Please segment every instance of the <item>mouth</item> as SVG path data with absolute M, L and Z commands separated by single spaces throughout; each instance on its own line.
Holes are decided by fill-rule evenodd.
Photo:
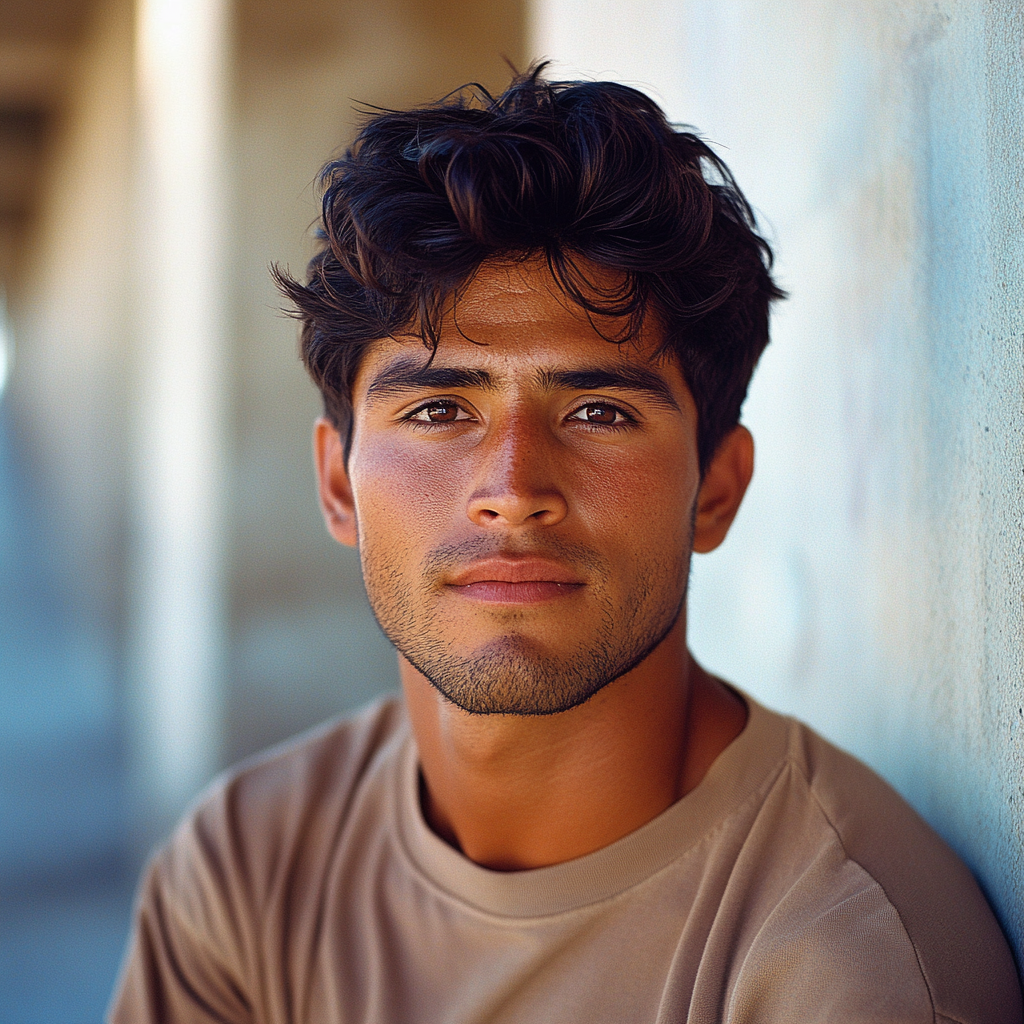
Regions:
M 474 601 L 499 604 L 531 604 L 563 598 L 575 593 L 585 585 L 577 573 L 558 563 L 534 557 L 518 558 L 492 557 L 473 562 L 448 580 L 445 588 L 461 597 Z

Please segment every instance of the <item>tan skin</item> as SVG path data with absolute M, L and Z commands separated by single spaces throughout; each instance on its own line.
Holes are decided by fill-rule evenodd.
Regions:
M 692 551 L 709 552 L 722 542 L 734 518 L 753 472 L 753 441 L 741 425 L 725 437 L 702 480 L 698 471 L 695 406 L 680 369 L 672 360 L 653 360 L 651 337 L 623 346 L 612 345 L 559 293 L 542 263 L 484 266 L 457 301 L 457 320 L 446 317 L 434 366 L 484 371 L 488 386 L 407 386 L 381 394 L 370 385 L 411 353 L 425 364 L 426 352 L 409 338 L 375 342 L 363 359 L 353 390 L 354 428 L 348 464 L 337 431 L 323 418 L 315 426 L 314 445 L 322 508 L 329 531 L 340 543 L 361 546 L 365 568 L 387 551 L 416 615 L 465 658 L 512 629 L 555 657 L 571 658 L 599 628 L 602 595 L 614 607 L 635 605 L 635 565 L 689 558 L 687 510 L 695 508 Z M 694 788 L 746 723 L 743 700 L 698 665 L 687 649 L 685 607 L 661 641 L 641 662 L 573 709 L 545 715 L 469 713 L 447 699 L 404 656 L 399 658 L 401 680 L 419 751 L 426 818 L 435 832 L 478 864 L 497 870 L 522 870 L 560 863 L 600 849 L 644 825 Z M 585 390 L 551 384 L 541 371 L 603 368 L 613 371 L 626 365 L 653 370 L 668 396 L 621 384 Z M 463 563 L 427 588 L 416 575 L 426 555 L 439 546 L 482 542 L 513 552 L 505 561 Z M 539 563 L 517 561 L 517 551 L 550 538 L 595 552 L 607 570 L 601 578 L 547 556 Z

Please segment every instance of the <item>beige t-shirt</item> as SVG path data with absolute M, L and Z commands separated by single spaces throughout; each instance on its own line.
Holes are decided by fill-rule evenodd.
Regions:
M 417 755 L 402 705 L 388 701 L 273 752 L 217 785 L 151 865 L 141 893 L 136 927 L 111 1019 L 116 1024 L 243 1022 L 258 1024 L 479 1024 L 671 1022 L 983 1022 L 1018 1024 L 1022 1017 L 1020 989 L 1007 944 L 970 873 L 917 815 L 875 774 L 801 725 L 748 701 L 749 722 L 696 789 L 638 830 L 600 851 L 560 865 L 523 872 L 495 872 L 469 861 L 431 832 L 419 811 Z

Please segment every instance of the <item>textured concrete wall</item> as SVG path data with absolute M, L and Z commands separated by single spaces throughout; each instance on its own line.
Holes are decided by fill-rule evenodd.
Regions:
M 899 0 L 534 0 L 533 55 L 554 57 L 559 73 L 619 78 L 645 88 L 664 102 L 673 118 L 694 124 L 721 148 L 777 245 L 779 275 L 793 297 L 778 309 L 773 336 L 744 412 L 759 444 L 756 479 L 733 533 L 720 551 L 696 562 L 691 597 L 692 642 L 703 661 L 768 703 L 799 715 L 874 765 L 908 797 L 963 856 L 981 880 L 1019 954 L 1024 950 L 1024 356 L 1024 192 L 1021 168 L 1024 17 L 1017 3 Z

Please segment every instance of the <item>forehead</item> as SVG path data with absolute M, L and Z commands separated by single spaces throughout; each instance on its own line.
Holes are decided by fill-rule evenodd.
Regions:
M 534 373 L 539 369 L 579 366 L 615 366 L 643 364 L 688 391 L 675 359 L 657 356 L 662 335 L 650 317 L 637 337 L 621 343 L 607 340 L 623 336 L 626 321 L 623 317 L 591 316 L 561 290 L 544 261 L 535 259 L 523 262 L 483 264 L 470 283 L 451 298 L 440 327 L 438 348 L 431 363 L 436 366 L 469 366 L 485 368 L 506 379 Z M 365 392 L 369 380 L 392 362 L 417 357 L 425 363 L 430 358 L 419 337 L 411 335 L 379 340 L 370 346 L 360 366 L 353 398 Z M 589 265 L 586 270 L 601 288 L 615 287 L 622 278 L 618 273 Z
M 562 292 L 543 258 L 534 258 L 520 262 L 494 262 L 482 264 L 468 285 L 452 298 L 450 312 L 460 323 L 469 318 L 483 327 L 496 327 L 528 321 L 571 329 L 588 323 L 585 311 Z M 621 281 L 621 275 L 588 263 L 585 268 L 599 288 L 613 288 Z M 615 326 L 613 318 L 607 318 L 610 326 Z

